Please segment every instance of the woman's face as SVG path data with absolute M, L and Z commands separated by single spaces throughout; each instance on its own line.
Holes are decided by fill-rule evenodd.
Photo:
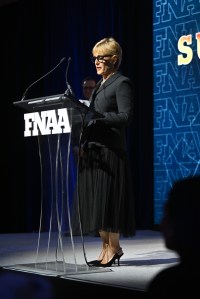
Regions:
M 96 70 L 98 75 L 102 75 L 105 78 L 111 74 L 114 70 L 115 61 L 114 56 L 116 55 L 110 55 L 106 54 L 102 55 L 102 54 L 100 55 L 97 51 L 93 53 L 93 59 L 95 64 Z

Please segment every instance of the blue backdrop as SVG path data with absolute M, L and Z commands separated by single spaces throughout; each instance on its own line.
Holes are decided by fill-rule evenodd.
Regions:
M 200 32 L 200 1 L 180 1 L 169 0 L 165 1 L 156 1 L 153 10 L 154 19 L 153 22 L 153 65 L 154 87 L 154 194 L 154 220 L 155 224 L 159 224 L 163 213 L 163 206 L 170 188 L 174 181 L 189 176 L 200 174 L 200 83 L 199 79 L 200 73 L 199 61 L 200 57 L 199 52 L 199 43 L 196 34 Z

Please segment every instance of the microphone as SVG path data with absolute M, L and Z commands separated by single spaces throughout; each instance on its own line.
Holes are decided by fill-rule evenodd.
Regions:
M 69 83 L 68 82 L 68 71 L 71 60 L 71 56 L 70 58 L 69 56 L 68 61 L 66 72 L 66 77 L 65 75 L 66 80 L 67 90 L 65 92 L 65 96 L 69 96 L 68 97 L 70 96 L 75 97 L 75 96 L 74 92 L 73 92 L 71 87 Z
M 40 78 L 34 82 L 30 85 L 28 87 L 23 94 L 21 101 L 23 101 L 26 97 L 29 90 L 32 86 L 36 84 L 36 83 L 44 78 L 54 71 L 65 59 L 65 57 L 63 57 L 57 65 L 51 70 Z

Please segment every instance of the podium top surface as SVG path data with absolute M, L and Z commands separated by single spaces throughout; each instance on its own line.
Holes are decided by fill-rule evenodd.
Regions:
M 14 102 L 13 105 L 21 108 L 29 112 L 33 112 L 49 110 L 58 109 L 63 108 L 72 109 L 78 112 L 79 113 L 83 113 L 88 114 L 92 113 L 92 117 L 93 119 L 104 118 L 102 114 L 97 112 L 93 109 L 85 104 L 84 105 L 84 101 L 79 100 L 73 97 L 68 97 L 64 94 L 57 94 L 59 95 L 46 96 L 37 98 Z
M 69 108 L 78 109 L 82 111 L 82 112 L 86 112 L 90 110 L 85 104 L 81 102 L 77 99 L 72 97 L 68 97 L 63 94 L 57 94 L 59 95 L 46 96 L 37 98 L 14 102 L 13 105 L 21 108 L 25 110 L 30 112 L 35 111 L 49 110 L 52 109 L 64 108 L 71 109 Z

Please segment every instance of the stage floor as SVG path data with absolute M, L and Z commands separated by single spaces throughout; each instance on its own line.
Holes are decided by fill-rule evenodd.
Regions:
M 145 230 L 138 230 L 133 238 L 121 238 L 121 244 L 124 254 L 120 260 L 120 266 L 116 264 L 108 268 L 104 268 L 88 267 L 85 260 L 89 261 L 97 258 L 101 250 L 101 241 L 99 237 L 91 236 L 84 236 L 83 238 L 76 236 L 72 238 L 66 234 L 50 233 L 16 234 L 0 234 L 0 262 L 1 270 L 10 271 L 14 271 L 37 274 L 42 276 L 55 277 L 62 280 L 63 284 L 68 281 L 74 282 L 113 287 L 119 290 L 129 290 L 145 292 L 150 281 L 158 271 L 173 264 L 178 262 L 178 258 L 175 253 L 165 248 L 164 242 L 161 233 L 157 231 Z

